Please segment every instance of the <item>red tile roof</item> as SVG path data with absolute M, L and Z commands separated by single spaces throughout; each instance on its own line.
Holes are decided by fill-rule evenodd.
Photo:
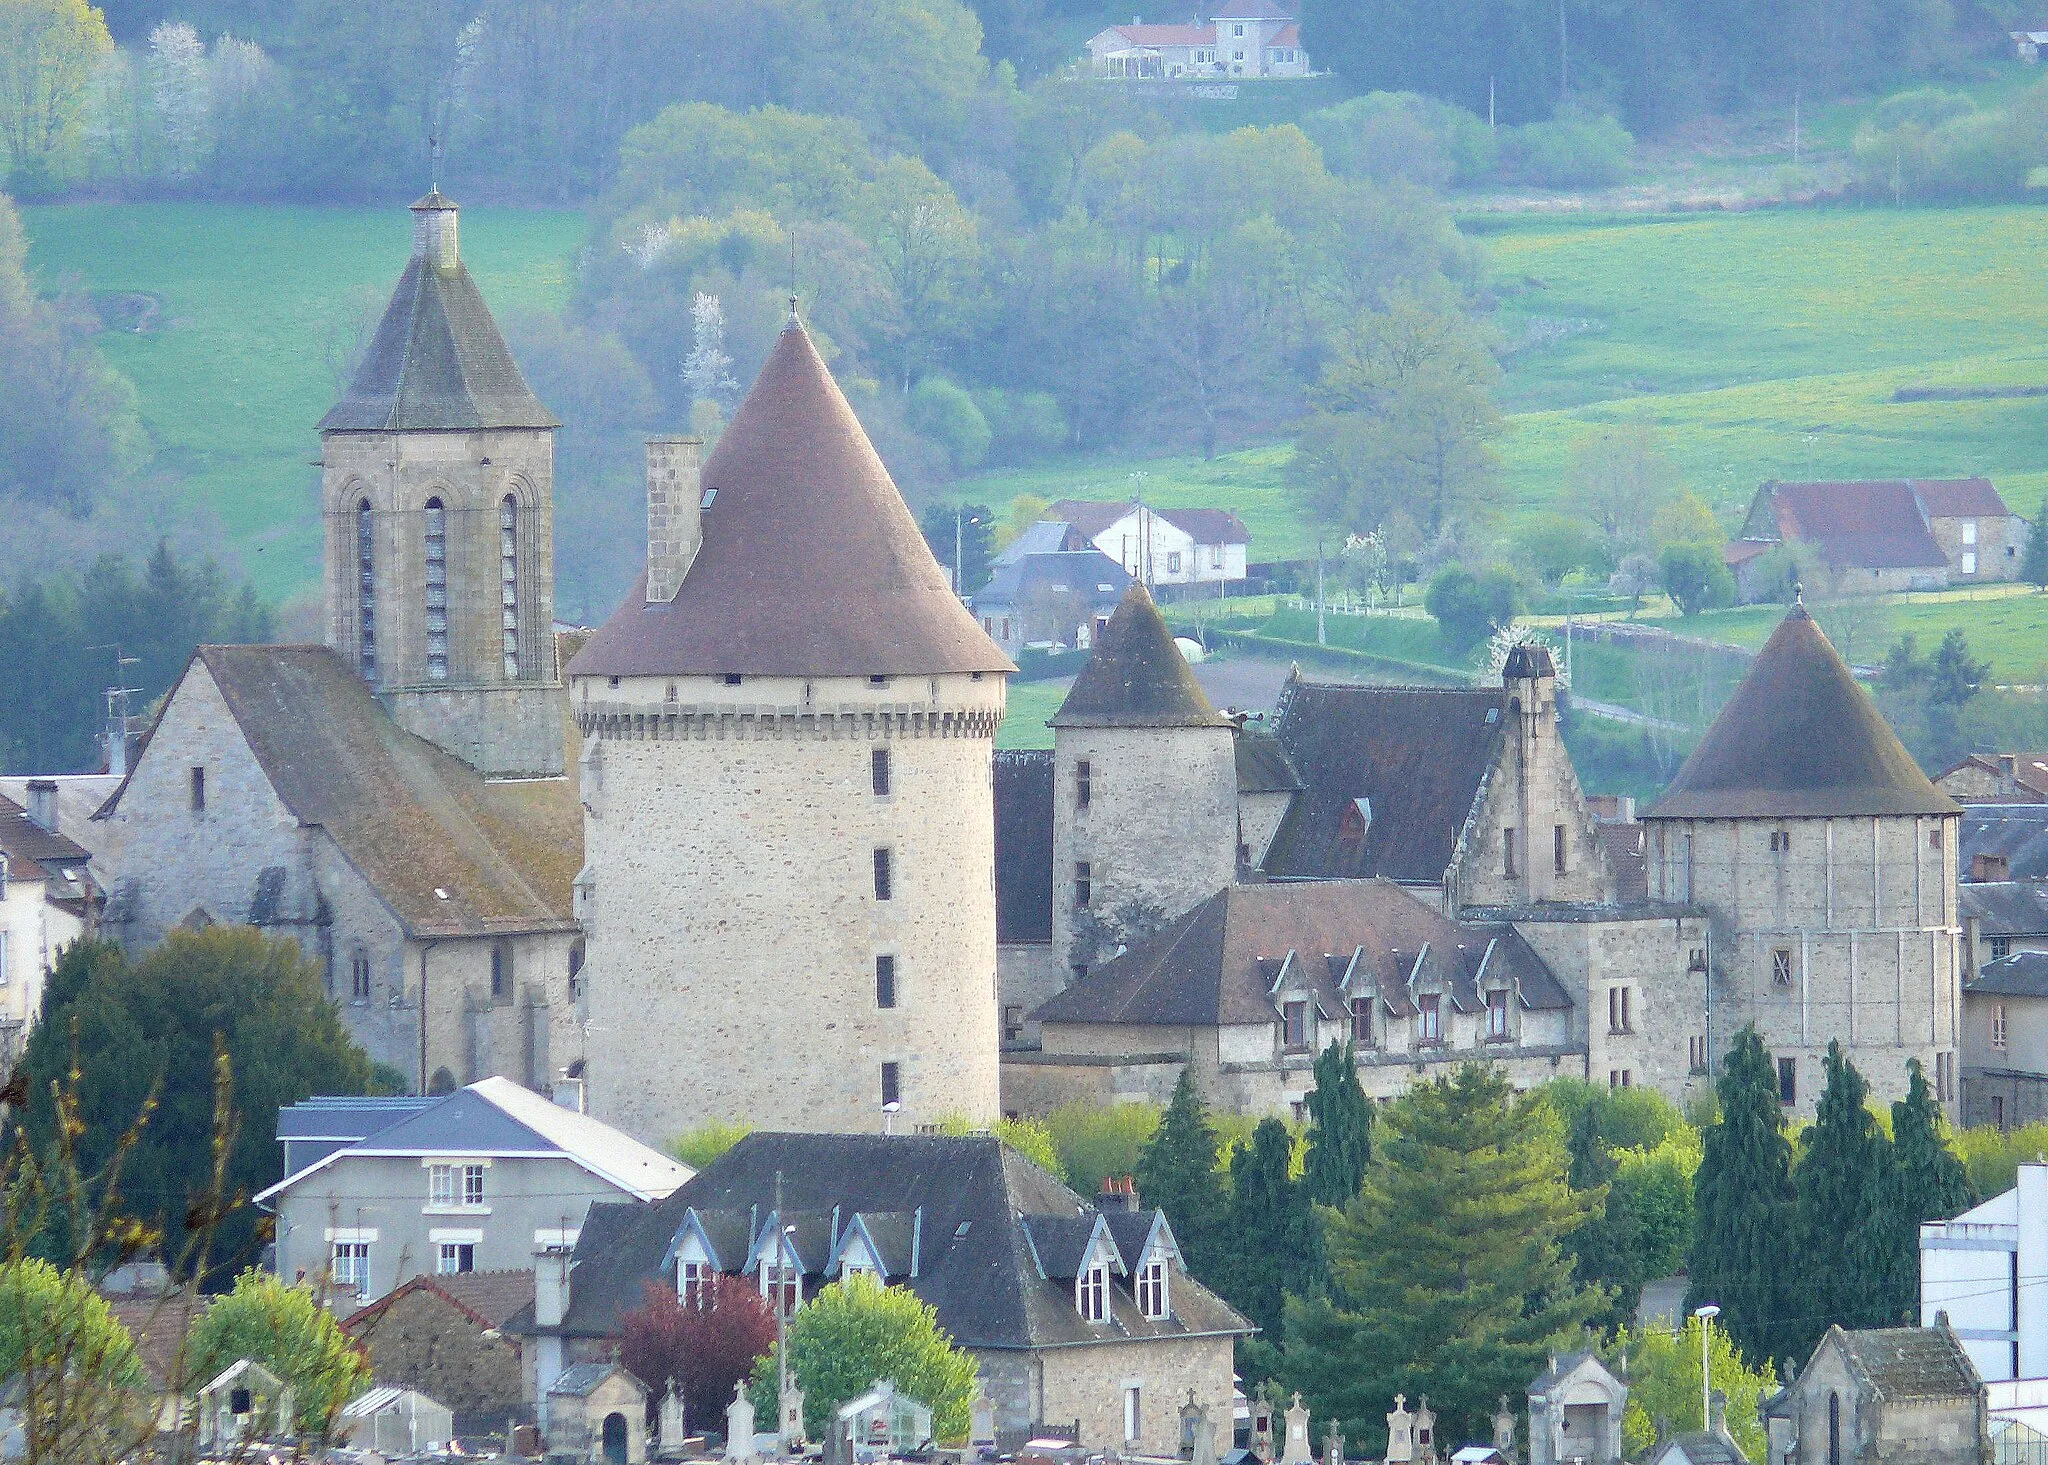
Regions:
M 1913 480 L 1912 484 L 1928 517 L 2008 517 L 2011 512 L 1989 479 L 1980 476 L 1961 479 Z
M 0 855 L 5 855 L 10 878 L 29 882 L 45 878 L 45 866 L 84 868 L 90 857 L 88 851 L 67 836 L 50 833 L 31 821 L 21 806 L 0 795 Z
M 761 675 L 835 677 L 1015 670 L 953 593 L 884 465 L 804 328 L 791 321 L 702 471 L 702 487 L 716 496 L 703 515 L 702 546 L 671 602 L 646 603 L 644 576 L 570 664 L 571 676 Z
M 340 1327 L 352 1336 L 359 1336 L 379 1319 L 400 1298 L 422 1290 L 439 1296 L 471 1320 L 480 1329 L 494 1329 L 534 1302 L 535 1276 L 531 1270 L 496 1270 L 461 1274 L 416 1276 L 343 1320 Z
M 1816 544 L 1831 568 L 1889 569 L 1944 568 L 1949 561 L 1929 532 L 1911 483 L 1905 480 L 1776 482 L 1763 485 L 1779 532 L 1786 539 Z
M 1130 45 L 1159 47 L 1174 46 L 1206 46 L 1215 42 L 1216 34 L 1214 25 L 1180 24 L 1133 24 L 1110 27 Z

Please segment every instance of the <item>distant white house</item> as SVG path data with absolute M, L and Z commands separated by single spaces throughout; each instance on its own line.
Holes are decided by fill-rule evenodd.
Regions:
M 1250 534 L 1235 512 L 1222 509 L 1154 509 L 1140 502 L 1112 502 L 1061 500 L 1046 510 L 1046 520 L 1067 522 L 1089 543 L 1123 567 L 1127 574 L 1153 588 L 1220 584 L 1245 579 Z
M 27 786 L 28 808 L 0 795 L 0 1062 L 17 1056 L 41 1008 L 44 984 L 63 948 L 92 930 L 104 898 L 88 866 L 90 852 L 60 830 L 57 789 L 52 780 L 31 780 Z
M 1094 76 L 1107 79 L 1168 80 L 1180 78 L 1293 78 L 1312 74 L 1294 16 L 1269 0 L 1228 0 L 1205 22 L 1146 24 L 1136 17 L 1131 24 L 1110 26 L 1086 42 L 1089 70 Z

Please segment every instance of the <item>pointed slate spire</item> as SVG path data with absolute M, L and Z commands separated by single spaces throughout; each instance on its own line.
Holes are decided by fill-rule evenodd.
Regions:
M 1795 605 L 1766 643 L 1728 705 L 1646 818 L 1843 817 L 1958 814 L 1961 808 L 1931 784 L 1803 605 Z
M 1096 641 L 1093 653 L 1049 726 L 1220 727 L 1231 725 L 1210 703 L 1145 587 L 1134 582 Z

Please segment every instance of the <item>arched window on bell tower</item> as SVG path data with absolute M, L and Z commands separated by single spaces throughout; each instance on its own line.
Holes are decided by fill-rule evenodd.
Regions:
M 375 624 L 376 601 L 373 509 L 369 499 L 363 498 L 355 508 L 355 546 L 358 580 L 357 632 L 360 675 L 372 684 L 377 681 L 376 631 Z
M 503 670 L 506 680 L 518 680 L 520 673 L 518 583 L 518 503 L 515 495 L 507 494 L 500 504 L 500 545 L 503 642 Z
M 427 675 L 430 681 L 446 681 L 448 677 L 448 594 L 446 511 L 441 499 L 435 497 L 428 500 L 425 507 L 426 615 L 426 653 Z

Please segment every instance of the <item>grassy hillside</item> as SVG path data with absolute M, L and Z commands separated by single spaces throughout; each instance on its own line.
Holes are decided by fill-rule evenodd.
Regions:
M 180 472 L 190 501 L 213 511 L 242 569 L 263 593 L 281 599 L 317 586 L 320 534 L 314 499 L 317 421 L 338 393 L 333 361 L 345 358 L 360 316 L 380 311 L 409 250 L 410 218 L 402 207 L 365 210 L 186 204 L 26 207 L 32 267 L 47 285 L 66 281 L 92 293 L 113 325 L 98 338 L 108 359 L 135 382 L 145 420 L 164 464 Z M 565 299 L 584 222 L 579 214 L 465 210 L 461 252 L 498 313 L 557 307 Z

